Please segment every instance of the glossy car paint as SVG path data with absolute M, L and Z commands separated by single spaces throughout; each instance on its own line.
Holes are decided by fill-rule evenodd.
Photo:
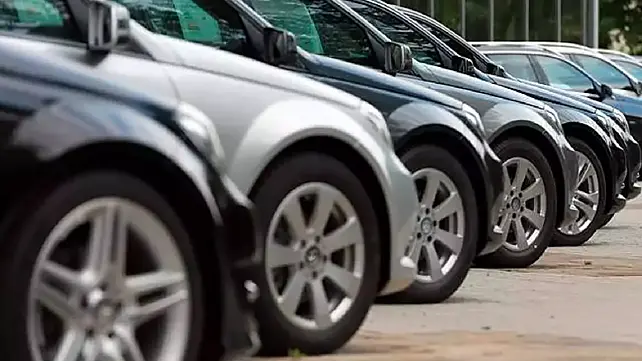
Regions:
M 270 162 L 278 155 L 308 139 L 323 137 L 342 143 L 355 152 L 356 157 L 368 165 L 374 174 L 365 178 L 381 190 L 383 210 L 390 233 L 382 235 L 388 253 L 382 252 L 388 273 L 381 276 L 384 282 L 382 295 L 403 289 L 413 281 L 416 266 L 405 252 L 409 237 L 413 231 L 418 203 L 411 175 L 390 149 L 381 135 L 359 110 L 361 100 L 338 90 L 290 72 L 279 70 L 256 61 L 210 47 L 152 33 L 135 22 L 130 22 L 130 36 L 139 49 L 136 53 L 112 53 L 93 68 L 132 84 L 147 92 L 162 93 L 194 105 L 205 112 L 216 124 L 226 156 L 225 171 L 243 193 L 248 194 Z M 82 49 L 51 43 L 12 39 L 15 44 L 31 48 L 33 52 L 64 56 L 75 60 L 82 59 Z M 86 6 L 81 0 L 68 0 L 80 29 L 86 29 Z M 252 99 L 241 104 L 238 99 Z
M 397 152 L 401 153 L 414 144 L 420 144 L 426 140 L 430 143 L 438 139 L 445 140 L 444 145 L 457 152 L 465 151 L 465 155 L 470 161 L 470 169 L 481 182 L 474 185 L 484 202 L 478 202 L 479 216 L 487 218 L 487 222 L 480 222 L 480 236 L 478 249 L 485 249 L 488 241 L 486 234 L 492 234 L 493 226 L 490 215 L 494 201 L 501 191 L 502 170 L 500 161 L 483 138 L 483 131 L 467 117 L 463 109 L 463 103 L 450 97 L 428 89 L 367 68 L 328 57 L 311 54 L 299 48 L 297 60 L 301 66 L 288 68 L 355 95 L 369 102 L 379 109 L 385 117 Z M 271 27 L 270 23 L 260 16 L 245 2 L 238 0 L 227 0 L 228 4 L 239 12 L 246 24 L 250 24 L 253 29 L 250 33 L 260 33 L 263 28 Z M 372 47 L 379 50 L 376 55 L 383 65 L 383 45 L 375 42 Z
M 545 102 L 556 110 L 565 128 L 569 129 L 569 125 L 578 126 L 586 132 L 594 139 L 603 144 L 605 151 L 604 162 L 611 171 L 611 183 L 609 187 L 611 194 L 607 199 L 607 205 L 608 213 L 612 213 L 622 208 L 626 200 L 619 195 L 620 189 L 618 185 L 626 172 L 626 154 L 622 155 L 624 149 L 611 136 L 606 142 L 603 133 L 611 134 L 610 126 L 596 116 L 592 101 L 552 87 L 518 80 L 500 68 L 495 75 L 475 73 L 479 77 L 486 77 L 498 85 L 504 86 L 534 98 Z M 459 55 L 471 59 L 476 67 L 481 72 L 489 73 L 493 70 L 490 66 L 493 62 L 477 49 L 447 27 L 424 14 L 406 8 L 396 7 L 421 25 L 435 36 L 457 51 Z M 586 117 L 590 118 L 594 121 L 586 122 Z
M 186 136 L 176 122 L 174 116 L 176 103 L 161 101 L 99 77 L 85 67 L 52 58 L 32 55 L 29 49 L 14 45 L 4 36 L 0 36 L 1 98 L 0 133 L 3 149 L 0 158 L 4 173 L 12 175 L 1 179 L 3 214 L 8 206 L 37 182 L 53 176 L 63 168 L 65 173 L 101 164 L 142 167 L 184 185 L 182 191 L 186 201 L 204 212 L 202 228 L 214 237 L 213 252 L 209 257 L 216 259 L 222 279 L 222 286 L 237 292 L 217 292 L 224 313 L 222 338 L 217 340 L 230 357 L 256 349 L 256 333 L 251 327 L 247 290 L 243 286 L 248 270 L 258 265 L 258 240 L 248 202 L 194 145 L 183 140 Z M 124 154 L 128 154 L 128 159 L 115 159 L 108 154 Z
M 502 136 L 507 131 L 516 127 L 524 127 L 544 136 L 537 144 L 544 149 L 545 154 L 555 154 L 555 159 L 549 159 L 553 164 L 554 174 L 563 176 L 557 178 L 560 200 L 558 210 L 558 226 L 563 226 L 575 220 L 578 210 L 571 204 L 577 176 L 577 156 L 565 137 L 557 121 L 549 117 L 544 110 L 544 104 L 532 98 L 494 84 L 490 81 L 484 81 L 472 78 L 465 74 L 415 61 L 412 76 L 404 75 L 404 79 L 447 94 L 468 104 L 478 111 L 482 118 L 487 139 L 491 143 Z M 444 65 L 448 67 L 456 53 L 415 22 L 393 7 L 381 1 L 371 0 L 353 0 L 352 3 L 376 8 L 398 19 L 435 46 L 442 55 Z M 373 38 L 378 39 L 382 42 L 389 41 L 387 37 L 364 19 L 357 15 L 360 19 L 360 23 L 366 28 Z

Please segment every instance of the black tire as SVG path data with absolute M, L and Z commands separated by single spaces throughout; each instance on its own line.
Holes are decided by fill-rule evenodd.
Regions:
M 411 173 L 424 169 L 432 168 L 444 173 L 452 180 L 461 196 L 465 219 L 465 231 L 461 253 L 453 267 L 445 276 L 436 282 L 424 282 L 417 280 L 409 287 L 403 291 L 386 297 L 382 297 L 382 301 L 387 302 L 412 303 L 438 303 L 446 300 L 459 289 L 468 274 L 476 254 L 479 221 L 475 203 L 485 201 L 477 198 L 470 178 L 459 160 L 443 148 L 431 145 L 423 145 L 411 149 L 400 157 Z
M 544 155 L 534 144 L 527 140 L 522 138 L 511 138 L 505 140 L 493 147 L 499 158 L 504 162 L 511 158 L 516 157 L 524 158 L 532 163 L 537 169 L 541 175 L 547 197 L 546 216 L 538 237 L 527 249 L 520 251 L 513 251 L 502 245 L 496 252 L 479 257 L 475 261 L 477 266 L 492 268 L 524 268 L 528 267 L 537 261 L 542 255 L 548 246 L 555 228 L 557 213 L 557 203 L 558 199 L 555 179 L 552 171 L 550 167 L 549 162 Z
M 614 218 L 615 214 L 608 214 L 610 215 L 605 215 L 600 219 L 598 229 L 603 227 L 607 225 Z
M 346 315 L 329 328 L 313 330 L 296 325 L 284 316 L 271 294 L 265 270 L 260 274 L 257 284 L 262 291 L 256 305 L 256 312 L 262 344 L 261 355 L 287 355 L 292 349 L 307 355 L 325 354 L 333 352 L 346 344 L 359 329 L 377 295 L 380 269 L 380 242 L 377 217 L 370 197 L 359 179 L 345 164 L 330 156 L 315 152 L 307 152 L 293 155 L 281 160 L 267 171 L 251 195 L 257 210 L 263 233 L 267 234 L 270 222 L 278 206 L 291 191 L 304 184 L 316 182 L 326 183 L 337 189 L 347 198 L 354 208 L 360 221 L 365 243 L 365 271 L 359 291 Z
M 0 348 L 12 351 L 3 356 L 9 361 L 32 360 L 28 344 L 26 323 L 29 288 L 34 265 L 45 240 L 52 230 L 63 217 L 76 207 L 90 200 L 105 197 L 118 197 L 137 203 L 155 214 L 164 224 L 177 242 L 176 246 L 180 251 L 187 268 L 192 298 L 192 322 L 186 355 L 177 355 L 177 358 L 192 361 L 196 361 L 203 336 L 204 303 L 203 299 L 202 280 L 188 234 L 177 215 L 158 193 L 140 180 L 123 173 L 108 171 L 95 171 L 78 175 L 51 187 L 46 191 L 34 188 L 26 198 L 22 199 L 6 214 L 2 224 L 3 237 L 2 244 L 3 249 L 0 270 L 3 274 L 11 277 L 0 277 L 0 293 L 12 296 L 0 298 L 0 317 L 3 321 L 3 325 L 0 329 Z
M 563 233 L 558 229 L 555 230 L 550 246 L 580 246 L 589 240 L 599 228 L 604 216 L 606 204 L 605 191 L 606 193 L 606 176 L 600 160 L 591 147 L 581 140 L 570 137 L 569 142 L 575 150 L 581 153 L 588 158 L 595 170 L 598 180 L 598 186 L 600 191 L 596 213 L 594 218 L 585 230 L 575 235 L 568 235 Z

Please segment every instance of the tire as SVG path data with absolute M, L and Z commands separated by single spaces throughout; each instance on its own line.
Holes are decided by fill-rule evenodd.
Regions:
M 406 167 L 412 172 L 420 189 L 428 187 L 422 185 L 427 183 L 421 172 L 431 172 L 426 174 L 436 180 L 445 176 L 459 195 L 463 212 L 463 230 L 462 244 L 454 264 L 437 282 L 427 278 L 425 274 L 418 274 L 412 285 L 403 291 L 383 298 L 383 301 L 410 303 L 439 303 L 449 298 L 461 286 L 469 271 L 476 253 L 479 222 L 476 210 L 476 201 L 484 201 L 477 200 L 471 180 L 461 163 L 445 149 L 431 145 L 423 145 L 412 149 L 405 153 L 401 158 Z M 435 244 L 432 237 L 422 232 L 421 223 L 425 217 L 435 216 L 433 213 L 424 213 L 434 207 L 422 204 L 418 220 L 417 235 L 421 233 L 427 247 Z M 422 268 L 429 266 L 424 253 L 419 259 L 418 265 Z M 451 253 L 444 248 L 435 248 L 441 251 L 444 258 L 449 257 Z M 458 215 L 454 213 L 449 216 L 451 221 Z M 448 187 L 443 182 L 440 187 Z M 435 230 L 434 225 L 430 231 Z M 429 236 L 432 241 L 427 241 Z M 422 241 L 416 238 L 418 242 Z
M 287 355 L 292 349 L 307 355 L 325 354 L 333 352 L 347 343 L 360 327 L 377 295 L 380 269 L 380 240 L 378 232 L 378 220 L 369 196 L 358 177 L 343 163 L 332 157 L 316 152 L 306 152 L 293 155 L 279 161 L 270 168 L 261 179 L 252 194 L 266 240 L 265 264 L 257 282 L 262 292 L 256 304 L 256 312 L 262 344 L 261 355 Z M 327 237 L 316 237 L 319 233 L 308 233 L 303 239 L 289 239 L 287 243 L 280 243 L 291 250 L 300 247 L 307 251 L 300 251 L 286 267 L 275 267 L 276 273 L 267 271 L 274 258 L 270 250 L 277 241 L 273 235 L 280 213 L 285 206 L 293 204 L 293 199 L 299 199 L 299 192 L 309 192 L 316 194 L 332 195 L 336 201 L 331 204 L 344 208 L 346 214 L 354 212 L 356 223 L 351 223 L 359 230 L 352 239 L 363 244 L 359 252 L 357 245 L 346 248 L 353 251 L 354 258 L 363 260 L 360 286 L 353 289 L 352 303 L 342 317 L 328 324 L 311 323 L 312 316 L 308 316 L 304 311 L 311 311 L 313 304 L 303 293 L 295 292 L 303 295 L 298 301 L 294 301 L 294 311 L 282 309 L 277 300 L 288 287 L 295 284 L 289 278 L 296 279 L 300 273 L 304 277 L 303 286 L 311 294 L 317 281 L 313 280 L 315 267 L 321 264 L 316 280 L 329 280 L 328 272 L 330 261 L 324 260 L 325 253 L 313 251 L 315 246 L 328 247 Z M 317 201 L 312 197 L 299 203 L 304 205 L 309 201 L 308 207 L 301 207 L 302 213 L 309 213 Z M 305 217 L 301 228 L 308 228 L 308 223 L 313 223 L 312 217 Z M 291 238 L 296 231 L 294 226 L 286 235 Z M 299 246 L 301 240 L 305 241 L 305 246 Z M 311 327 L 304 326 L 306 319 Z M 355 262 L 353 268 L 358 269 Z M 345 295 L 337 293 L 341 298 Z
M 532 143 L 522 138 L 511 138 L 503 141 L 494 147 L 494 151 L 503 162 L 505 169 L 516 159 L 525 160 L 536 169 L 543 184 L 546 203 L 538 213 L 544 212 L 542 226 L 537 236 L 532 238 L 532 242 L 526 247 L 517 248 L 506 242 L 496 252 L 476 258 L 476 265 L 483 267 L 496 268 L 524 268 L 528 267 L 538 260 L 549 245 L 555 227 L 557 212 L 557 195 L 555 179 L 548 161 L 541 151 Z M 511 195 L 508 191 L 503 196 L 511 208 L 505 208 L 505 218 L 510 219 L 514 198 L 507 198 Z M 510 220 L 504 229 L 512 230 L 515 223 Z M 513 194 L 518 196 L 522 193 L 516 190 Z M 520 221 L 523 227 L 522 217 L 520 216 Z M 500 228 L 503 223 L 499 220 Z
M 172 274 L 177 277 L 163 291 L 180 298 L 189 294 L 189 299 L 172 309 L 175 313 L 166 321 L 174 321 L 182 316 L 186 323 L 172 322 L 169 331 L 177 334 L 157 333 L 184 343 L 172 350 L 170 343 L 154 337 L 139 345 L 155 348 L 159 352 L 172 353 L 175 357 L 191 361 L 197 361 L 198 349 L 203 337 L 204 302 L 201 278 L 189 237 L 180 220 L 171 208 L 158 193 L 141 181 L 123 173 L 108 171 L 93 171 L 75 176 L 50 187 L 45 192 L 41 188 L 29 193 L 29 197 L 21 200 L 7 214 L 2 224 L 3 236 L 3 258 L 0 264 L 0 273 L 12 276 L 0 278 L 0 293 L 11 296 L 0 299 L 0 316 L 4 323 L 0 331 L 0 348 L 12 351 L 4 356 L 10 361 L 35 360 L 29 348 L 37 337 L 34 326 L 28 326 L 27 315 L 43 322 L 49 320 L 44 310 L 37 314 L 29 305 L 35 290 L 47 286 L 67 298 L 65 310 L 75 317 L 76 322 L 82 318 L 76 312 L 85 307 L 79 298 L 74 298 L 62 293 L 66 289 L 50 280 L 38 265 L 44 260 L 61 264 L 68 261 L 74 261 L 72 251 L 87 249 L 88 254 L 90 247 L 79 247 L 90 233 L 83 233 L 80 226 L 63 242 L 56 245 L 49 242 L 56 233 L 60 234 L 61 228 L 81 215 L 84 209 L 92 209 L 93 218 L 106 213 L 97 213 L 109 209 L 126 210 L 134 221 L 128 225 L 132 228 L 139 226 L 136 237 L 127 237 L 127 254 L 136 260 L 126 265 L 126 272 L 143 264 L 145 250 L 132 248 L 136 241 L 145 238 L 138 233 L 142 228 L 160 225 L 153 241 L 166 252 L 165 257 L 186 272 Z M 98 305 L 110 305 L 109 294 L 114 289 L 106 288 L 103 292 L 93 287 L 88 289 L 86 303 L 104 311 L 108 309 Z M 80 272 L 75 270 L 73 279 L 84 287 L 90 287 L 92 278 L 79 278 Z M 125 334 L 114 327 L 115 337 L 126 340 Z M 130 300 L 124 300 L 122 309 L 132 310 Z M 49 322 L 44 328 L 44 335 L 48 335 L 52 329 Z M 37 356 L 52 360 L 55 352 Z M 121 289 L 110 297 L 116 297 L 126 289 Z M 101 237 L 97 244 L 104 245 L 105 239 Z M 159 324 L 146 335 L 153 335 Z M 62 275 L 71 271 L 70 265 L 66 270 Z M 87 271 L 84 275 L 98 275 Z M 139 298 L 139 302 L 152 302 Z M 55 280 L 69 279 L 61 276 Z M 71 357 L 67 359 L 80 359 L 83 357 Z M 165 264 L 164 260 L 159 263 L 159 267 Z M 48 276 L 57 272 L 48 271 Z M 37 320 L 31 325 L 40 325 Z M 145 324 L 138 331 L 149 326 Z
M 570 228 L 566 232 L 560 229 L 555 230 L 551 244 L 553 246 L 580 246 L 589 240 L 599 228 L 604 215 L 606 204 L 606 176 L 600 161 L 598 157 L 588 144 L 578 139 L 574 138 L 568 138 L 569 142 L 572 146 L 581 156 L 589 162 L 580 171 L 580 175 L 584 169 L 588 174 L 586 175 L 587 179 L 577 186 L 581 188 L 577 190 L 573 201 L 580 211 L 580 216 L 574 224 L 575 234 L 570 234 Z M 597 189 L 598 199 L 597 203 L 591 204 L 587 204 L 592 201 L 585 197 L 580 197 L 580 191 L 584 194 Z M 593 215 L 589 214 L 594 211 Z
M 612 214 L 608 215 L 604 215 L 600 220 L 599 224 L 598 229 L 603 227 L 609 224 L 612 219 L 614 218 L 615 214 Z

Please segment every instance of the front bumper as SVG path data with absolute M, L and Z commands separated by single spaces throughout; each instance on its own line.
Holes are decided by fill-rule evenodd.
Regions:
M 256 285 L 255 278 L 260 268 L 261 257 L 264 253 L 261 238 L 252 205 L 246 198 L 227 177 L 222 177 L 221 183 L 211 189 L 217 189 L 215 197 L 223 222 L 217 229 L 217 243 L 224 246 L 218 249 L 218 261 L 220 265 L 222 290 L 232 290 L 232 292 L 221 292 L 220 298 L 223 305 L 221 324 L 222 335 L 220 340 L 223 352 L 223 359 L 233 359 L 252 355 L 258 351 L 260 344 L 256 322 L 252 310 L 252 306 L 259 296 L 259 291 Z
M 579 211 L 573 203 L 573 198 L 579 175 L 579 159 L 576 152 L 562 134 L 559 144 L 560 144 L 561 158 L 564 182 L 563 193 L 562 195 L 558 195 L 558 199 L 564 202 L 563 214 L 558 225 L 559 228 L 564 228 L 575 222 L 579 214 Z
M 483 248 L 478 249 L 478 256 L 486 255 L 494 252 L 500 248 L 503 242 L 501 238 L 501 230 L 496 228 L 497 220 L 497 215 L 499 214 L 500 198 L 504 191 L 503 187 L 504 181 L 504 169 L 501 161 L 486 142 L 483 147 L 486 149 L 483 159 L 483 163 L 485 171 L 483 179 L 486 191 L 486 205 L 488 205 L 488 231 L 486 235 L 482 234 L 481 237 L 486 237 L 487 240 Z
M 642 166 L 642 153 L 638 142 L 629 134 L 627 134 L 627 156 L 628 162 L 627 173 L 624 188 L 622 192 L 622 195 L 629 200 L 637 197 L 642 191 L 642 187 L 636 184 L 639 174 L 640 169 Z
M 390 229 L 390 271 L 386 281 L 378 295 L 382 296 L 392 294 L 404 290 L 413 282 L 417 271 L 417 266 L 412 257 L 412 252 L 416 251 L 413 237 L 416 224 L 416 219 L 419 207 L 419 203 L 414 182 L 410 173 L 396 155 L 390 152 L 386 162 L 387 178 L 388 182 L 384 186 L 387 198 Z

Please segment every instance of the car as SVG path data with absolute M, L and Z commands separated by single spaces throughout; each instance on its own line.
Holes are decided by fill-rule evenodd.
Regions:
M 359 328 L 376 296 L 405 289 L 413 280 L 417 268 L 414 259 L 418 201 L 412 176 L 391 149 L 391 138 L 381 113 L 371 105 L 351 95 L 301 76 L 211 47 L 153 33 L 130 19 L 127 8 L 114 2 L 91 2 L 66 0 L 70 14 L 60 6 L 56 25 L 37 30 L 55 39 L 13 33 L 0 41 L 37 53 L 82 63 L 148 93 L 164 94 L 180 101 L 187 101 L 205 112 L 213 121 L 221 135 L 222 148 L 227 156 L 221 165 L 235 185 L 254 202 L 259 219 L 259 229 L 263 235 L 265 258 L 255 277 L 261 293 L 255 305 L 263 353 L 285 355 L 293 348 L 306 354 L 329 353 L 345 344 Z M 86 52 L 85 35 L 90 43 L 94 37 L 83 32 L 75 35 L 76 43 L 57 41 L 63 29 L 91 29 L 95 26 L 87 12 L 87 5 L 100 4 L 114 15 L 120 36 L 97 59 Z M 261 55 L 276 60 L 289 46 L 296 46 L 283 31 L 264 29 L 260 36 L 271 44 Z M 241 33 L 226 28 L 225 42 L 222 47 L 234 47 Z M 141 14 L 146 3 L 127 2 L 133 14 Z M 158 9 L 152 5 L 147 13 L 158 27 L 174 25 L 157 21 L 152 12 Z M 160 12 L 166 21 L 170 14 Z
M 486 137 L 498 154 L 506 163 L 506 170 L 511 178 L 521 178 L 515 168 L 519 161 L 534 169 L 532 175 L 546 186 L 540 189 L 543 198 L 534 197 L 535 201 L 519 206 L 522 186 L 513 184 L 497 202 L 500 203 L 497 224 L 502 231 L 503 247 L 498 251 L 477 259 L 476 264 L 499 267 L 526 267 L 537 261 L 546 248 L 552 233 L 557 227 L 573 224 L 578 211 L 570 204 L 577 176 L 573 167 L 577 166 L 575 152 L 563 136 L 562 127 L 555 111 L 534 99 L 481 80 L 473 79 L 467 75 L 475 70 L 469 60 L 464 59 L 429 35 L 419 24 L 406 24 L 410 19 L 382 1 L 333 1 L 338 6 L 347 6 L 360 18 L 364 28 L 377 28 L 383 33 L 370 29 L 371 37 L 389 37 L 394 41 L 410 45 L 415 61 L 412 71 L 402 75 L 406 79 L 445 93 L 470 104 L 482 115 Z M 558 196 L 555 202 L 548 201 L 547 208 L 528 208 L 537 204 L 542 198 L 554 199 Z M 552 169 L 570 169 L 566 172 L 555 171 L 557 178 L 546 176 L 553 173 Z M 560 212 L 558 218 L 551 209 Z M 520 151 L 527 146 L 529 152 Z M 511 143 L 511 147 L 503 146 Z
M 483 130 L 478 115 L 472 108 L 454 99 L 367 68 L 329 57 L 322 56 L 294 47 L 280 49 L 279 53 L 285 55 L 279 62 L 261 55 L 261 49 L 270 48 L 264 36 L 252 36 L 275 28 L 242 1 L 214 1 L 205 8 L 210 23 L 219 23 L 233 19 L 237 31 L 251 35 L 246 41 L 242 41 L 231 51 L 308 76 L 358 96 L 373 104 L 384 114 L 397 153 L 413 173 L 420 191 L 417 197 L 422 199 L 422 213 L 417 219 L 418 229 L 415 236 L 421 252 L 412 254 L 418 257 L 419 271 L 414 285 L 401 293 L 388 294 L 385 300 L 399 302 L 440 302 L 448 298 L 459 286 L 465 277 L 477 249 L 493 248 L 485 236 L 493 230 L 490 220 L 492 204 L 501 190 L 502 170 L 499 160 L 482 137 Z M 400 44 L 389 42 L 382 46 L 376 45 L 378 61 L 386 64 L 386 72 L 392 74 L 409 65 L 409 58 Z M 455 208 L 441 206 L 444 200 L 454 201 Z M 141 23 L 153 30 L 155 25 L 140 17 Z M 440 190 L 433 200 L 433 190 L 437 184 Z M 298 37 L 305 47 L 307 39 Z M 283 44 L 294 44 L 289 40 L 283 40 Z M 341 52 L 349 57 L 352 51 Z M 340 47 L 328 47 L 329 52 Z M 462 222 L 447 221 L 457 218 Z M 440 210 L 450 210 L 443 215 Z M 342 45 L 331 40 L 334 45 Z
M 568 92 L 548 86 L 519 81 L 505 71 L 503 67 L 493 62 L 476 48 L 447 27 L 424 14 L 402 7 L 395 7 L 421 25 L 432 34 L 460 55 L 472 60 L 475 67 L 488 76 L 488 78 L 497 84 L 514 90 L 546 102 L 557 109 L 564 109 L 558 113 L 565 123 L 569 120 L 584 120 L 582 126 L 590 128 L 588 134 L 593 134 L 593 138 L 594 149 L 607 149 L 600 155 L 604 169 L 611 169 L 611 177 L 607 177 L 605 214 L 601 216 L 598 225 L 602 225 L 626 205 L 626 198 L 619 194 L 627 174 L 626 160 L 627 156 L 624 148 L 604 135 L 613 133 L 612 121 L 616 121 L 622 129 L 626 129 L 626 124 L 621 117 L 621 113 L 614 112 L 613 108 Z M 553 241 L 553 245 L 577 245 L 586 239 L 587 230 L 583 235 L 571 237 L 556 237 Z M 609 112 L 610 119 L 605 117 L 596 111 Z M 593 121 L 586 121 L 586 117 L 590 117 Z M 565 119 L 568 115 L 573 115 L 569 119 Z M 570 131 L 568 124 L 565 131 Z M 600 144 L 608 146 L 600 148 Z M 477 71 L 474 75 L 480 75 Z
M 601 84 L 576 64 L 556 53 L 537 46 L 531 48 L 515 47 L 487 46 L 489 47 L 477 47 L 493 61 L 507 69 L 513 75 L 531 81 L 574 92 L 624 111 L 631 117 L 636 113 L 642 114 L 642 103 L 635 98 L 613 95 L 609 87 Z M 638 141 L 642 136 L 638 127 L 634 126 L 635 133 L 631 134 L 628 121 L 619 121 L 625 127 L 616 127 L 614 132 L 619 144 L 627 150 L 628 165 L 627 177 L 622 194 L 628 199 L 633 199 L 640 194 L 640 186 L 636 184 L 641 164 L 640 149 Z M 613 109 L 606 108 L 599 103 L 591 102 L 594 106 L 599 107 L 608 113 L 616 113 Z M 623 114 L 617 114 L 617 118 L 623 118 Z
M 629 73 L 633 76 L 639 81 L 642 80 L 642 65 L 639 59 L 635 57 L 628 54 L 613 50 L 601 49 L 597 49 L 598 52 Z
M 0 343 L 7 361 L 103 359 L 155 360 L 172 359 L 237 359 L 254 353 L 259 342 L 250 304 L 256 300 L 258 289 L 251 270 L 260 266 L 260 241 L 251 205 L 220 168 L 223 155 L 216 130 L 204 114 L 186 103 L 152 97 L 97 75 L 93 70 L 66 60 L 48 57 L 0 42 L 0 96 L 2 149 L 0 165 L 5 173 L 0 190 L 3 255 L 0 270 L 5 276 L 0 281 L 2 325 Z M 88 54 L 102 53 L 105 43 L 100 41 L 88 44 Z M 110 20 L 95 13 L 96 20 Z

